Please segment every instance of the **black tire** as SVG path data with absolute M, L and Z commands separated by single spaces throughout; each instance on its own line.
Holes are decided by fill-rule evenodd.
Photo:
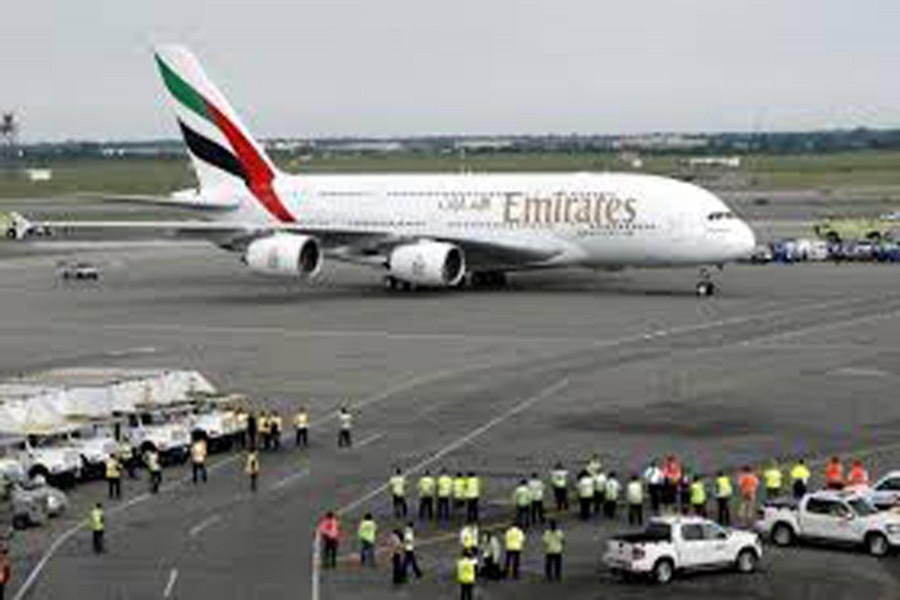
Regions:
M 887 538 L 883 533 L 875 532 L 866 535 L 865 541 L 866 549 L 871 556 L 878 557 L 883 557 L 887 555 L 890 549 L 890 545 Z
M 660 585 L 668 584 L 674 576 L 674 565 L 671 559 L 664 558 L 658 560 L 654 566 L 652 572 L 654 582 Z
M 34 479 L 35 477 L 42 476 L 45 480 L 49 482 L 50 474 L 48 469 L 42 465 L 38 465 L 32 467 L 29 471 L 29 478 Z
M 738 572 L 745 574 L 749 574 L 756 571 L 759 558 L 754 550 L 750 548 L 743 548 L 738 554 L 735 563 L 735 567 Z
M 13 528 L 17 530 L 23 530 L 27 528 L 30 524 L 30 520 L 27 515 L 18 514 L 13 516 L 12 524 Z
M 777 523 L 773 528 L 771 534 L 771 538 L 774 544 L 783 547 L 791 545 L 794 541 L 794 532 L 792 528 L 785 523 Z
M 6 230 L 5 234 L 8 239 L 15 239 L 16 237 L 16 229 L 11 227 Z

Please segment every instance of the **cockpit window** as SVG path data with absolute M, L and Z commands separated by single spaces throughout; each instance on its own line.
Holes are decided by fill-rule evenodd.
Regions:
M 731 212 L 713 212 L 708 215 L 707 219 L 710 221 L 724 220 L 729 219 L 733 219 L 737 217 Z

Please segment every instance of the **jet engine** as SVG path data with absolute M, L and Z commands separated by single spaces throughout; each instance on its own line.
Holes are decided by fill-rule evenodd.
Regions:
M 318 241 L 314 238 L 308 236 L 291 234 L 276 234 L 271 236 L 255 240 L 249 244 L 244 254 L 244 261 L 252 271 L 267 275 L 285 276 L 307 278 L 314 276 L 322 266 L 322 254 Z
M 451 287 L 460 283 L 465 274 L 466 269 L 463 251 L 455 245 L 441 242 L 424 241 L 419 243 L 397 246 L 391 253 L 389 259 L 389 271 L 391 276 L 402 281 L 421 286 Z

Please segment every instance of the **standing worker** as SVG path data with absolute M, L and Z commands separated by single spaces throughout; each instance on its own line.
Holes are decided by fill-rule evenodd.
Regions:
M 730 505 L 733 492 L 731 480 L 723 471 L 719 471 L 716 480 L 716 493 L 717 513 L 718 523 L 726 528 L 731 525 Z
M 783 482 L 783 476 L 780 468 L 775 460 L 772 460 L 768 467 L 764 470 L 763 475 L 766 487 L 766 500 L 772 500 L 776 498 L 780 495 Z
M 258 452 L 253 446 L 247 453 L 245 461 L 245 472 L 249 479 L 251 492 L 257 492 L 258 478 L 260 470 L 260 464 Z
M 465 507 L 467 492 L 467 480 L 462 472 L 457 472 L 453 480 L 453 510 L 456 515 L 462 514 Z
M 657 514 L 660 512 L 663 487 L 663 472 L 655 461 L 648 464 L 643 473 L 643 478 L 647 487 L 650 503 L 650 509 L 653 514 Z
M 542 540 L 544 545 L 545 553 L 545 576 L 548 581 L 561 581 L 562 567 L 562 558 L 564 546 L 564 532 L 558 528 L 555 519 L 550 519 L 548 528 L 543 534 Z
M 422 573 L 417 563 L 415 552 L 415 531 L 412 522 L 408 522 L 403 532 L 403 546 L 404 552 L 402 569 L 405 575 L 411 570 L 418 580 L 422 578 Z
M 869 476 L 861 460 L 858 459 L 854 459 L 848 476 L 847 483 L 848 486 L 859 487 L 864 487 L 869 485 Z
M 568 472 L 559 461 L 558 461 L 551 472 L 551 484 L 554 494 L 556 510 L 560 512 L 569 510 L 568 495 Z
M 545 520 L 544 503 L 544 484 L 536 472 L 532 474 L 527 484 L 529 489 L 531 500 L 531 523 L 535 524 L 539 523 L 543 524 Z
M 459 539 L 463 551 L 470 552 L 468 551 L 475 552 L 477 549 L 479 541 L 479 531 L 477 525 L 473 522 L 467 522 L 460 531 Z
M 706 518 L 706 512 L 707 494 L 703 475 L 698 473 L 694 477 L 690 485 L 690 503 L 693 514 Z
M 467 477 L 466 484 L 467 519 L 475 522 L 479 521 L 481 489 L 481 480 L 475 473 L 470 471 Z
M 451 521 L 451 501 L 453 490 L 453 478 L 447 473 L 446 469 L 442 469 L 437 480 L 437 520 L 440 522 L 444 520 Z
M 121 464 L 115 455 L 111 454 L 107 457 L 105 464 L 105 474 L 108 484 L 108 495 L 109 499 L 117 499 L 121 498 L 121 477 L 122 475 Z
M 305 407 L 301 406 L 294 418 L 295 436 L 295 446 L 304 448 L 308 447 L 308 439 L 309 415 Z
M 377 538 L 377 525 L 370 513 L 366 513 L 358 526 L 357 533 L 360 545 L 360 563 L 363 567 L 368 564 L 372 567 L 376 567 L 375 558 L 375 546 Z
M 616 511 L 621 491 L 621 485 L 617 479 L 615 472 L 610 472 L 607 478 L 605 488 L 605 495 L 603 508 L 605 516 L 609 519 L 615 519 L 616 515 Z
M 833 456 L 826 466 L 825 473 L 826 489 L 838 490 L 843 489 L 844 485 L 843 476 L 843 467 L 840 458 L 837 456 Z
M 341 407 L 339 414 L 340 427 L 338 437 L 338 447 L 352 447 L 352 423 L 353 419 L 352 415 L 347 407 Z
M 739 480 L 739 486 L 741 494 L 741 500 L 739 508 L 739 518 L 744 525 L 748 525 L 752 523 L 756 506 L 756 497 L 759 479 L 748 464 L 742 470 Z
M 492 533 L 484 533 L 482 536 L 482 575 L 485 579 L 492 580 L 498 580 L 501 576 L 501 567 L 502 553 L 500 541 L 496 534 Z
M 150 490 L 152 494 L 158 494 L 162 480 L 162 471 L 158 452 L 152 447 L 145 452 L 144 461 L 149 473 L 150 481 Z
M 527 480 L 521 479 L 514 491 L 513 496 L 513 501 L 515 508 L 515 523 L 520 527 L 525 529 L 528 525 L 530 520 L 531 504 L 531 494 Z
M 246 449 L 248 442 L 249 414 L 242 408 L 240 406 L 236 411 L 235 416 L 237 424 L 237 440 L 238 446 L 242 449 Z
M 418 481 L 418 490 L 419 502 L 418 515 L 420 520 L 432 520 L 434 517 L 434 500 L 436 483 L 434 478 L 427 469 Z
M 93 550 L 95 554 L 100 554 L 105 552 L 104 538 L 105 524 L 105 519 L 102 504 L 98 502 L 91 510 L 89 514 L 89 526 L 92 532 L 93 546 Z
M 403 557 L 404 553 L 403 532 L 398 529 L 394 529 L 391 534 L 389 543 L 392 557 L 392 583 L 395 585 L 400 585 L 406 582 L 405 574 L 403 570 Z
M 258 434 L 259 428 L 257 415 L 251 412 L 247 416 L 247 429 L 246 429 L 249 446 L 251 448 L 258 448 Z
M 197 484 L 199 480 L 206 482 L 207 478 L 206 460 L 207 458 L 207 444 L 204 439 L 200 438 L 193 442 L 190 450 L 192 465 L 192 475 L 193 483 Z
M 280 413 L 271 412 L 270 415 L 270 436 L 273 448 L 276 450 L 280 450 L 281 446 L 281 439 L 283 431 L 283 419 Z
M 607 474 L 601 470 L 597 470 L 592 476 L 594 483 L 594 494 L 592 504 L 592 508 L 593 514 L 599 515 L 602 511 L 606 492 L 606 486 L 608 479 Z
M 799 500 L 806 495 L 808 488 L 808 484 L 811 474 L 803 458 L 800 458 L 793 466 L 790 472 L 790 476 L 792 483 L 792 491 L 795 498 Z
M 261 440 L 262 450 L 269 450 L 271 443 L 271 423 L 267 411 L 261 411 L 258 422 L 259 433 Z
M 332 511 L 328 511 L 325 516 L 320 522 L 318 528 L 318 532 L 321 539 L 323 551 L 322 566 L 325 568 L 335 568 L 336 564 L 338 548 L 341 535 L 340 527 L 340 523 L 337 517 Z
M 637 473 L 632 475 L 631 479 L 626 487 L 626 498 L 628 506 L 628 522 L 630 526 L 643 526 L 643 514 L 644 492 L 643 484 Z
M 395 518 L 404 519 L 407 517 L 408 509 L 406 499 L 406 478 L 403 474 L 400 468 L 397 468 L 394 475 L 389 478 L 389 486 L 391 491 L 393 511 Z
M 524 531 L 517 524 L 513 524 L 505 533 L 505 544 L 506 548 L 505 567 L 505 574 L 507 578 L 518 579 L 519 575 L 521 559 L 521 555 L 525 542 L 526 537 Z
M 595 486 L 593 477 L 588 472 L 583 470 L 579 474 L 576 484 L 577 488 L 579 503 L 579 517 L 583 520 L 589 520 L 591 516 L 592 505 L 595 493 Z
M 459 582 L 461 591 L 460 596 L 461 600 L 474 600 L 474 588 L 476 580 L 477 560 L 470 551 L 464 551 L 462 555 L 457 561 L 457 581 Z

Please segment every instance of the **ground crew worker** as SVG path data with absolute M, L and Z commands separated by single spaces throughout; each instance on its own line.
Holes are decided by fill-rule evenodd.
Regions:
M 461 600 L 474 600 L 474 588 L 476 580 L 477 561 L 470 551 L 465 551 L 457 561 L 457 581 L 459 582 L 461 592 L 460 596 Z
M 154 448 L 149 448 L 145 454 L 144 460 L 149 473 L 151 493 L 155 494 L 159 492 L 162 480 L 162 471 L 158 453 Z
M 843 474 L 843 467 L 839 457 L 833 456 L 826 465 L 825 474 L 826 488 L 839 490 L 844 487 Z
M 4 600 L 6 587 L 11 579 L 11 567 L 8 555 L 8 551 L 5 547 L 0 553 L 0 600 Z
M 436 482 L 433 476 L 431 476 L 430 471 L 426 470 L 419 480 L 418 485 L 419 506 L 418 513 L 420 520 L 430 520 L 434 518 L 434 498 Z
M 800 458 L 791 469 L 790 474 L 792 485 L 793 494 L 796 499 L 802 498 L 806 493 L 808 489 L 808 484 L 811 474 L 803 458 Z
M 544 545 L 545 555 L 545 576 L 548 581 L 561 581 L 562 565 L 562 557 L 564 546 L 564 534 L 562 530 L 558 529 L 556 521 L 551 518 L 548 529 L 543 534 L 542 540 Z
M 115 455 L 109 455 L 105 462 L 105 474 L 108 484 L 108 495 L 109 499 L 114 499 L 121 498 L 121 464 Z
M 453 478 L 443 468 L 437 480 L 437 518 L 439 522 L 443 520 L 451 520 L 451 501 L 453 490 Z
M 470 471 L 466 480 L 467 520 L 475 521 L 479 521 L 479 508 L 481 493 L 481 480 L 475 473 Z
M 544 483 L 539 477 L 537 473 L 532 473 L 531 477 L 528 482 L 528 486 L 531 499 L 531 512 L 530 517 L 531 523 L 537 524 L 539 522 L 543 524 L 545 520 L 543 499 L 544 501 Z
M 607 478 L 606 473 L 601 470 L 592 475 L 594 483 L 594 494 L 592 502 L 592 510 L 594 514 L 600 514 L 602 509 L 603 503 L 605 498 Z
M 748 464 L 742 470 L 739 480 L 739 486 L 741 494 L 741 500 L 739 508 L 739 518 L 745 525 L 750 524 L 753 518 L 756 505 L 756 497 L 759 479 Z
M 406 499 L 406 478 L 403 474 L 400 468 L 396 468 L 394 475 L 390 477 L 388 482 L 391 494 L 394 517 L 400 519 L 405 519 L 408 513 L 408 509 Z
M 716 480 L 716 495 L 718 523 L 723 526 L 730 526 L 731 522 L 730 507 L 731 498 L 733 494 L 732 484 L 730 478 L 723 471 L 719 471 Z
M 248 442 L 249 416 L 243 408 L 238 408 L 236 412 L 236 416 L 238 432 L 237 438 L 238 444 L 241 449 L 246 449 Z
M 660 510 L 663 484 L 663 473 L 655 461 L 648 464 L 643 473 L 643 478 L 647 488 L 650 502 L 650 507 L 653 514 L 658 514 Z
M 515 523 L 524 528 L 528 526 L 530 521 L 531 503 L 531 494 L 527 480 L 521 479 L 513 494 L 513 500 L 515 508 Z
M 280 450 L 281 446 L 281 438 L 283 430 L 283 419 L 280 413 L 271 412 L 270 415 L 270 437 L 272 446 L 276 450 Z
M 258 422 L 259 434 L 261 438 L 262 446 L 263 450 L 269 450 L 271 442 L 270 433 L 270 420 L 268 415 L 265 411 L 261 411 Z
M 706 517 L 706 508 L 707 496 L 705 483 L 701 474 L 697 474 L 693 479 L 690 485 L 690 503 L 692 511 L 695 515 L 702 517 Z
M 773 460 L 763 473 L 763 477 L 765 481 L 767 495 L 766 496 L 767 500 L 772 500 L 780 495 L 783 481 L 783 478 L 781 470 L 775 461 Z
M 501 545 L 498 537 L 493 533 L 485 533 L 482 537 L 482 575 L 485 579 L 492 580 L 500 579 L 501 575 L 501 566 L 502 554 Z
M 666 459 L 662 469 L 664 478 L 662 497 L 662 506 L 664 511 L 671 513 L 677 511 L 678 493 L 678 487 L 681 482 L 683 474 L 681 465 L 675 456 L 670 455 Z
M 247 414 L 247 435 L 250 448 L 258 448 L 258 434 L 259 428 L 257 416 L 253 413 Z
M 602 472 L 602 463 L 599 458 L 595 453 L 591 458 L 586 465 L 585 470 L 593 477 Z
M 257 490 L 258 477 L 260 469 L 260 464 L 258 451 L 251 447 L 247 454 L 245 462 L 245 472 L 249 478 L 251 492 L 256 492 Z
M 593 477 L 586 471 L 582 471 L 579 475 L 576 485 L 578 494 L 579 504 L 579 517 L 583 520 L 588 520 L 591 516 L 591 509 L 595 493 L 595 486 Z
M 329 510 L 319 524 L 318 529 L 321 540 L 323 551 L 322 566 L 325 568 L 336 568 L 337 553 L 341 534 L 340 527 L 340 523 L 336 515 Z
M 479 533 L 477 525 L 473 522 L 467 522 L 460 531 L 460 545 L 464 551 L 470 551 L 474 552 L 477 548 L 479 539 Z
M 135 451 L 127 441 L 122 440 L 118 442 L 117 458 L 119 459 L 120 464 L 124 466 L 129 479 L 136 479 L 137 476 L 136 471 L 137 461 L 135 455 Z
M 340 427 L 338 437 L 338 447 L 352 447 L 352 436 L 351 432 L 353 416 L 346 407 L 341 407 L 339 414 Z
M 678 502 L 681 513 L 685 515 L 690 514 L 691 501 L 691 489 L 692 477 L 691 473 L 684 469 L 682 476 L 677 485 Z
M 357 533 L 360 545 L 360 563 L 363 567 L 367 564 L 375 568 L 375 546 L 377 538 L 377 525 L 370 513 L 366 513 L 363 518 L 359 523 Z
M 207 478 L 206 460 L 207 456 L 207 446 L 206 441 L 202 439 L 198 439 L 193 442 L 191 447 L 192 473 L 193 483 L 197 484 L 199 480 L 206 482 Z
M 105 519 L 102 504 L 98 502 L 91 510 L 89 514 L 89 526 L 92 532 L 93 548 L 94 553 L 99 554 L 105 552 L 104 538 L 105 524 Z
M 643 483 L 636 473 L 632 475 L 631 479 L 626 487 L 626 498 L 628 506 L 628 523 L 632 526 L 643 526 L 643 513 L 644 491 Z
M 453 506 L 454 512 L 459 513 L 463 510 L 466 501 L 467 487 L 467 480 L 461 471 L 457 473 L 453 481 Z
M 859 487 L 867 486 L 869 482 L 868 474 L 860 459 L 854 459 L 848 476 L 847 485 Z
M 611 519 L 615 519 L 616 515 L 616 510 L 621 490 L 621 485 L 617 479 L 615 472 L 610 472 L 606 480 L 604 503 L 603 507 L 606 518 Z
M 398 529 L 394 529 L 391 534 L 389 540 L 392 558 L 392 584 L 399 585 L 406 582 L 405 574 L 403 570 L 403 557 L 404 553 L 403 536 L 403 532 Z
M 295 447 L 308 447 L 308 438 L 309 416 L 305 407 L 301 407 L 294 417 L 295 437 Z
M 519 575 L 521 559 L 521 555 L 525 542 L 526 537 L 524 531 L 517 524 L 513 524 L 505 533 L 505 548 L 506 552 L 505 563 L 505 574 L 507 578 L 519 579 Z
M 557 511 L 567 511 L 569 507 L 568 498 L 568 471 L 558 461 L 551 472 L 551 484 L 554 494 L 555 502 Z
M 417 563 L 415 552 L 415 533 L 413 523 L 409 522 L 404 529 L 403 534 L 404 553 L 402 570 L 405 576 L 411 569 L 417 579 L 421 579 L 422 573 Z

